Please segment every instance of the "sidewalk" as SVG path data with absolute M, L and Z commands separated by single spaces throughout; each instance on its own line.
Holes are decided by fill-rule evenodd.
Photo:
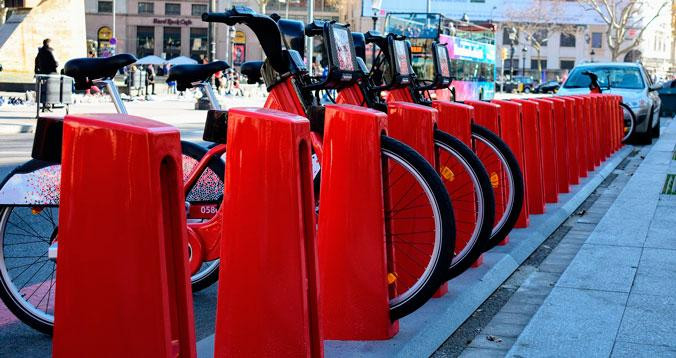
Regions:
M 659 141 L 655 144 L 613 204 L 591 234 L 507 354 L 511 357 L 555 357 L 572 356 L 601 357 L 676 356 L 676 242 L 676 195 L 662 194 L 668 174 L 676 174 L 676 120 L 671 120 Z

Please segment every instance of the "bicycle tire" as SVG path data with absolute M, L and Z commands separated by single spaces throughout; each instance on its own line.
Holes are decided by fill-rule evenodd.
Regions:
M 384 162 L 388 160 L 398 160 L 404 164 L 420 185 L 424 185 L 430 205 L 436 211 L 439 229 L 435 235 L 435 240 L 438 240 L 438 249 L 433 252 L 435 257 L 431 257 L 424 277 L 419 278 L 414 291 L 404 298 L 397 300 L 397 297 L 390 299 L 390 316 L 392 320 L 396 320 L 409 314 L 416 310 L 429 300 L 445 280 L 446 273 L 452 259 L 455 242 L 455 225 L 452 206 L 446 188 L 434 168 L 418 153 L 408 146 L 390 137 L 381 136 L 381 146 Z
M 437 151 L 443 150 L 453 156 L 455 164 L 439 163 L 440 172 L 442 164 L 447 169 L 452 164 L 453 180 L 463 180 L 459 183 L 464 187 L 468 179 L 472 189 L 468 192 L 468 188 L 462 188 L 446 186 L 453 204 L 454 215 L 456 219 L 456 243 L 454 257 L 447 271 L 446 279 L 449 280 L 457 276 L 469 268 L 480 256 L 485 250 L 491 236 L 495 214 L 495 200 L 489 176 L 480 160 L 471 148 L 458 139 L 440 130 L 435 130 L 434 138 Z M 468 195 L 473 197 L 468 199 L 473 200 L 476 208 L 472 214 L 477 218 L 472 231 L 463 247 L 459 249 L 461 233 L 458 229 L 458 223 L 459 217 L 470 213 L 459 213 L 458 208 L 462 198 L 463 201 Z M 464 174 L 458 171 L 463 170 Z
M 499 160 L 510 183 L 511 198 L 504 209 L 502 215 L 497 219 L 492 231 L 491 237 L 487 245 L 486 250 L 490 250 L 504 240 L 513 228 L 517 221 L 523 206 L 524 196 L 524 186 L 523 175 L 518 164 L 518 161 L 509 147 L 501 138 L 491 131 L 486 128 L 476 124 L 472 124 L 472 136 L 475 141 L 480 141 L 492 150 L 494 156 Z
M 53 331 L 53 315 L 48 314 L 42 315 L 28 300 L 24 299 L 21 293 L 21 288 L 17 289 L 8 273 L 12 269 L 7 267 L 5 252 L 6 246 L 6 228 L 8 224 L 9 216 L 15 208 L 35 210 L 36 207 L 40 208 L 40 214 L 47 208 L 54 209 L 55 213 L 50 215 L 55 216 L 58 223 L 58 204 L 52 205 L 29 206 L 23 205 L 6 205 L 0 207 L 0 298 L 14 315 L 29 326 L 40 332 L 51 335 Z M 0 189 L 7 183 L 10 177 L 16 174 L 27 174 L 56 164 L 49 163 L 33 159 L 16 168 L 1 182 Z M 197 144 L 181 141 L 183 154 L 199 160 L 207 151 Z M 198 291 L 207 287 L 215 282 L 218 277 L 218 272 L 217 268 L 201 280 L 193 284 L 193 291 Z M 215 158 L 207 165 L 219 178 L 222 184 L 224 178 L 225 170 L 224 162 L 219 158 Z M 41 260 L 39 256 L 35 256 L 38 263 L 45 263 L 38 271 L 50 260 Z M 43 252 L 40 256 L 46 256 L 49 245 L 39 250 Z M 53 235 L 59 229 L 55 222 L 51 229 Z M 45 310 L 49 310 L 49 299 Z M 49 289 L 54 289 L 56 285 L 51 285 Z M 34 228 L 32 232 L 37 233 Z

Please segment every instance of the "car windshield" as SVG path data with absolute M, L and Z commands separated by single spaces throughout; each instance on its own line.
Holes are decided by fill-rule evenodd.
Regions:
M 590 84 L 590 77 L 582 73 L 588 71 L 592 72 L 598 76 L 599 85 L 603 88 L 636 89 L 644 89 L 645 85 L 638 68 L 632 67 L 578 67 L 574 69 L 563 87 L 566 88 L 588 88 Z

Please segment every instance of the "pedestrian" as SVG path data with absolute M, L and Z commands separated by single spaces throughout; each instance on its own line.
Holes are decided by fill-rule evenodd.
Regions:
M 58 65 L 55 59 L 53 54 L 53 50 L 50 46 L 51 40 L 46 38 L 43 42 L 43 46 L 38 49 L 38 53 L 35 59 L 35 74 L 49 74 L 56 73 Z
M 50 46 L 51 39 L 44 39 L 43 42 L 43 46 L 38 49 L 38 53 L 35 58 L 35 66 L 34 70 L 36 75 L 52 74 L 57 73 L 57 69 L 58 65 L 56 61 L 52 52 L 53 50 Z M 48 111 L 51 112 L 51 106 L 44 104 L 42 108 L 42 112 Z M 37 94 L 40 98 L 37 100 L 42 101 L 42 93 Z
M 150 86 L 152 89 L 152 95 L 156 95 L 155 90 L 155 72 L 154 67 L 153 65 L 149 65 L 147 66 L 146 77 L 147 86 Z M 148 91 L 146 88 L 146 95 Z

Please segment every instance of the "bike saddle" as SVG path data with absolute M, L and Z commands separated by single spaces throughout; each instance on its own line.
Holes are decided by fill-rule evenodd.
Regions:
M 214 74 L 220 71 L 227 70 L 230 66 L 224 61 L 216 61 L 206 64 L 194 64 L 176 65 L 171 67 L 169 75 L 166 80 L 167 82 L 176 81 L 178 91 L 183 91 L 188 88 L 192 88 L 195 84 L 203 82 L 207 80 Z
M 69 60 L 64 67 L 64 73 L 68 76 L 73 77 L 75 81 L 75 88 L 79 90 L 87 89 L 93 80 L 104 79 L 109 79 L 113 78 L 118 70 L 137 61 L 137 60 L 132 54 L 121 54 L 105 58 L 80 58 Z
M 249 61 L 242 64 L 240 68 L 240 72 L 247 77 L 247 84 L 255 84 L 261 82 L 262 76 L 261 69 L 265 61 Z

